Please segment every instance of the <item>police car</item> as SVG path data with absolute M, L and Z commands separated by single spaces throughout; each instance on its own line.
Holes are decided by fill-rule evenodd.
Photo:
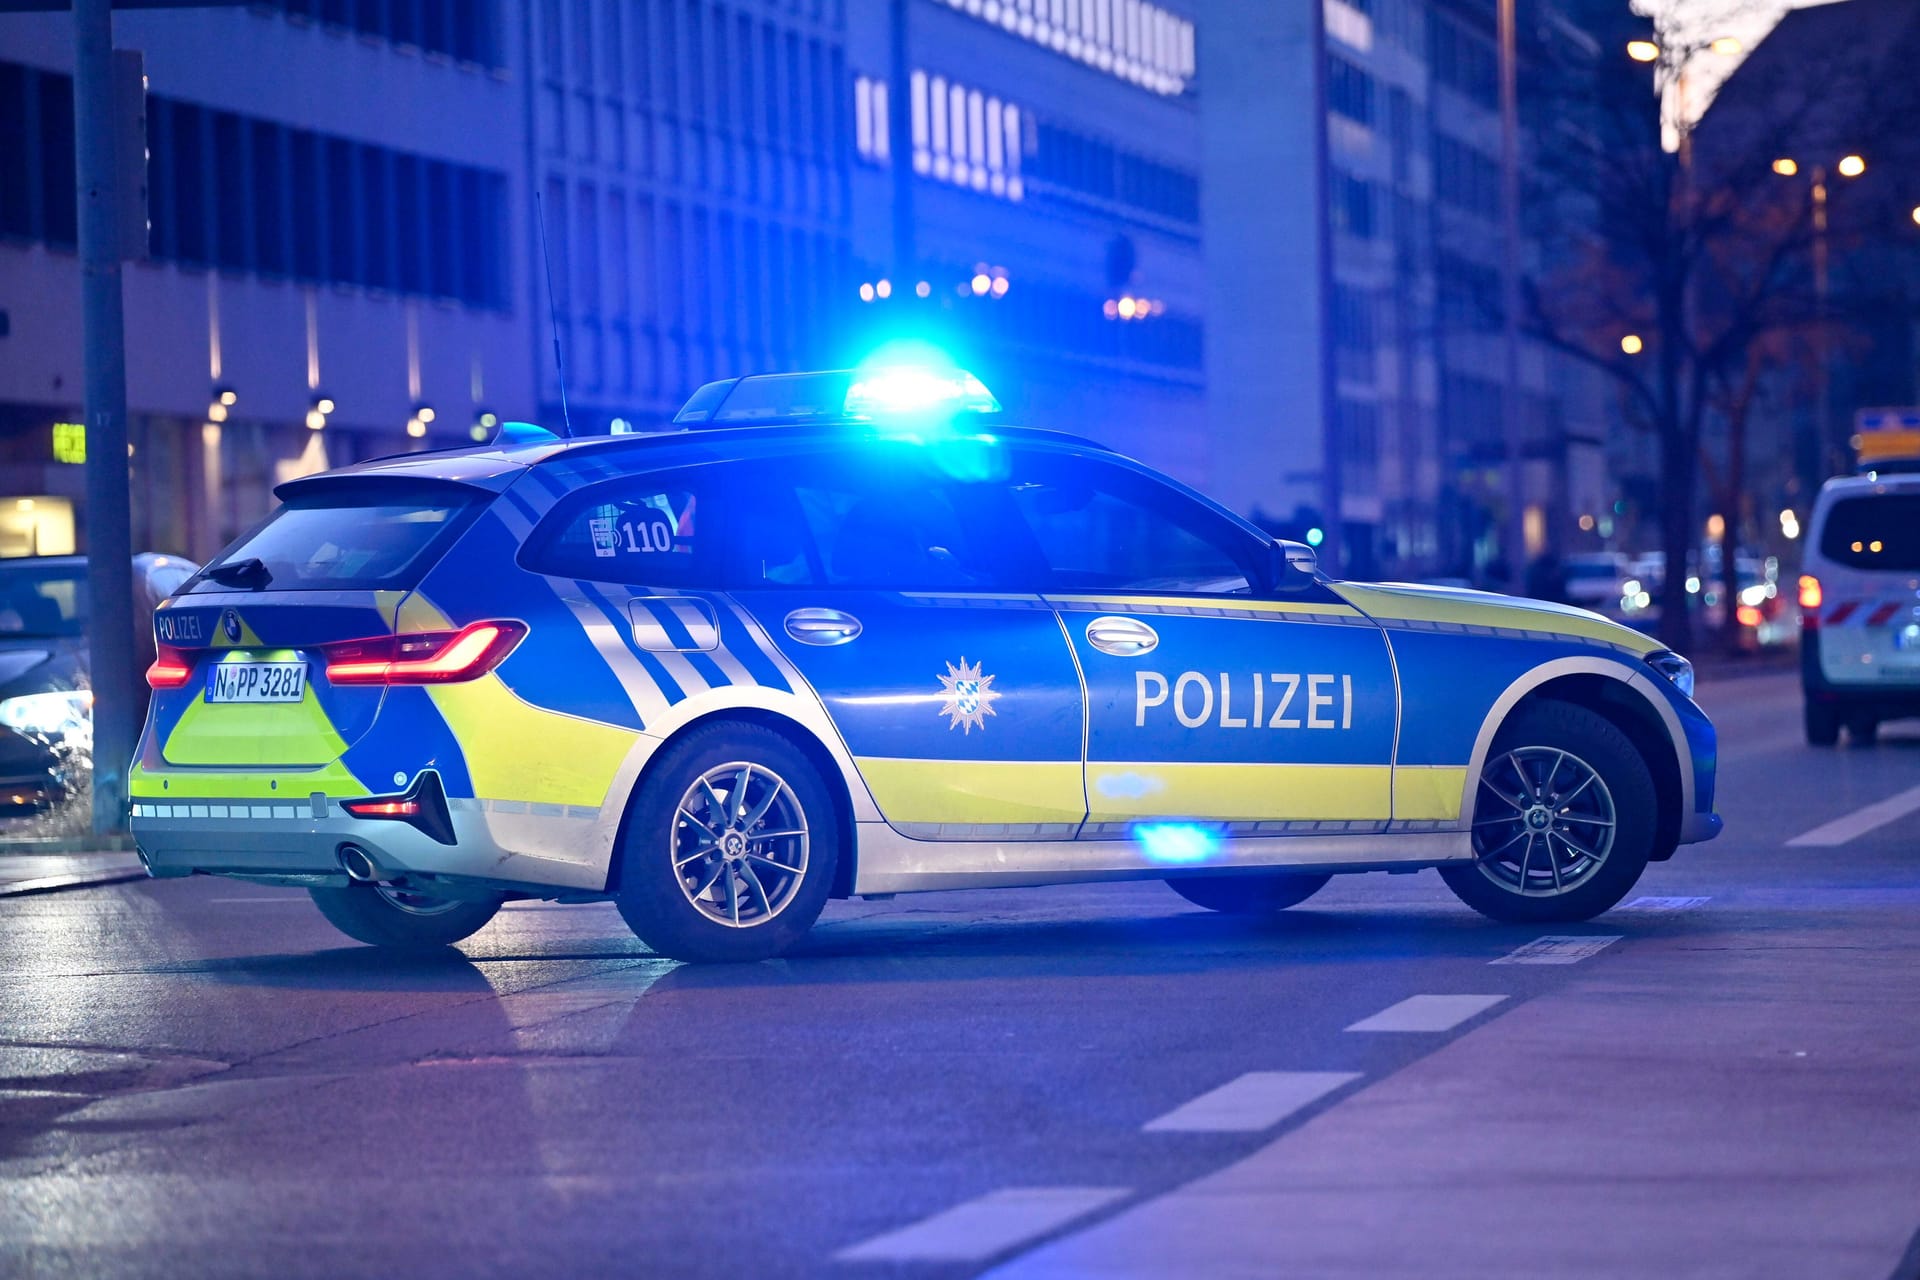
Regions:
M 510 898 L 613 902 L 650 948 L 692 961 L 776 956 L 801 940 L 829 897 L 1154 877 L 1208 909 L 1267 913 L 1305 900 L 1336 873 L 1437 867 L 1459 898 L 1501 921 L 1583 920 L 1616 904 L 1648 863 L 1713 834 L 1714 729 L 1692 699 L 1690 665 L 1635 632 L 1581 610 L 1466 591 L 1330 582 L 1306 546 L 1281 542 L 1153 470 L 1076 436 L 1004 424 L 986 387 L 957 369 L 910 368 L 736 378 L 701 388 L 666 433 L 568 440 L 516 424 L 490 447 L 379 460 L 281 484 L 281 506 L 209 565 L 158 614 L 153 706 L 130 778 L 133 833 L 152 875 L 214 874 L 306 887 L 325 916 L 354 939 L 395 948 L 445 946 L 476 931 Z
M 1834 746 L 1843 725 L 1855 744 L 1872 743 L 1883 720 L 1920 715 L 1920 421 L 1856 436 L 1862 474 L 1831 479 L 1823 485 L 1810 517 L 1798 593 L 1802 619 L 1802 674 L 1805 735 L 1810 745 Z

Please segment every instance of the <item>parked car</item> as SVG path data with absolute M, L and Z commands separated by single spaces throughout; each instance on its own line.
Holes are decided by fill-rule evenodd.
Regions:
M 1565 603 L 1615 617 L 1621 616 L 1623 585 L 1629 576 L 1627 558 L 1620 552 L 1603 552 L 1570 554 L 1563 562 Z
M 91 768 L 93 680 L 89 671 L 87 559 L 83 555 L 0 560 L 0 817 L 41 811 L 65 797 L 78 771 Z M 147 553 L 134 556 L 135 610 L 135 662 L 132 670 L 118 675 L 129 696 L 143 697 L 146 689 L 139 676 L 153 657 L 152 611 L 198 570 L 196 564 L 181 557 Z

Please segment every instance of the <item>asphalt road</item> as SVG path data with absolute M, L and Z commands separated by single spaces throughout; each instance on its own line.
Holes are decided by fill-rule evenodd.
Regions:
M 803 954 L 746 969 L 688 969 L 649 957 L 608 907 L 513 906 L 445 962 L 401 962 L 343 941 L 300 894 L 223 882 L 138 882 L 0 902 L 0 1274 L 103 1277 L 599 1276 L 1531 1276 L 1920 1277 L 1920 725 L 1890 728 L 1879 747 L 1818 752 L 1801 745 L 1790 677 L 1729 679 L 1704 693 L 1723 730 L 1722 839 L 1650 870 L 1627 909 L 1563 930 L 1494 927 L 1455 903 L 1435 875 L 1348 877 L 1273 922 L 1250 923 L 1195 910 L 1159 884 L 935 895 L 832 906 Z M 1576 939 L 1528 949 L 1550 963 L 1498 963 L 1547 933 Z M 1788 841 L 1831 822 L 1818 845 Z

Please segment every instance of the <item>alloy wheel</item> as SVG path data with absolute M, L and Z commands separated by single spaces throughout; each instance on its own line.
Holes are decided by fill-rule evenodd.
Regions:
M 1550 897 L 1566 893 L 1589 881 L 1605 862 L 1614 842 L 1617 816 L 1612 795 L 1600 773 L 1579 756 L 1555 747 L 1522 747 L 1507 752 L 1482 771 L 1472 835 L 1479 871 L 1506 891 L 1529 897 Z
M 752 928 L 774 919 L 795 899 L 805 878 L 809 857 L 809 833 L 804 808 L 785 779 L 761 763 L 732 762 L 706 771 L 685 791 L 674 813 L 672 833 L 673 874 L 688 902 L 706 918 L 729 928 Z

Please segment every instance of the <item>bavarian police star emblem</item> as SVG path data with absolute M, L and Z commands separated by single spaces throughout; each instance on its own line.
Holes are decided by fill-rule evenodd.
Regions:
M 991 687 L 995 677 L 982 675 L 981 664 L 968 665 L 963 655 L 957 668 L 952 662 L 947 663 L 947 673 L 938 677 L 944 688 L 946 699 L 938 712 L 949 717 L 949 728 L 960 727 L 966 735 L 975 727 L 985 728 L 985 717 L 996 714 L 990 704 L 1002 695 Z

